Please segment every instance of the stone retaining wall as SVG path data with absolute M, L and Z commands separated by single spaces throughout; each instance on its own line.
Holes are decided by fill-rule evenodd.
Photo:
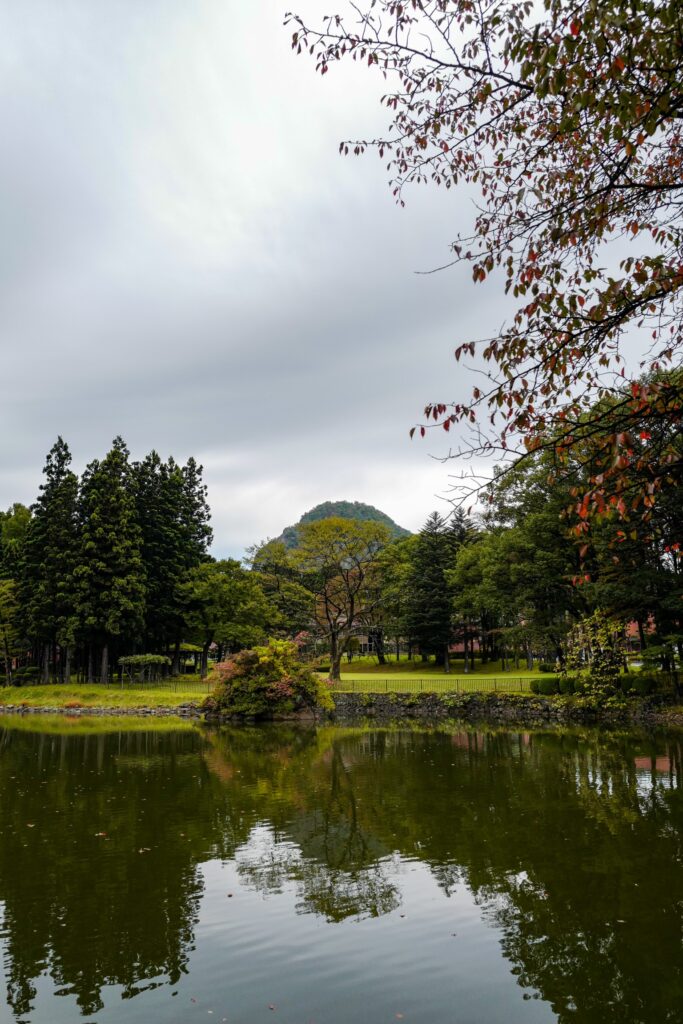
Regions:
M 333 698 L 335 705 L 334 720 L 342 722 L 363 719 L 374 719 L 379 723 L 408 719 L 430 721 L 453 719 L 475 722 L 513 723 L 532 726 L 542 724 L 580 723 L 633 724 L 656 726 L 669 725 L 683 725 L 683 710 L 655 697 L 630 701 L 626 707 L 596 710 L 583 707 L 572 697 L 550 697 L 494 693 L 460 693 L 444 694 L 426 693 L 410 694 L 396 693 L 334 693 Z
M 174 707 L 75 707 L 36 707 L 20 704 L 14 704 L 0 705 L 0 714 L 36 714 L 55 715 L 59 714 L 71 717 L 121 717 L 125 716 L 138 717 L 182 717 L 200 718 L 202 714 L 198 705 L 192 703 L 188 703 Z

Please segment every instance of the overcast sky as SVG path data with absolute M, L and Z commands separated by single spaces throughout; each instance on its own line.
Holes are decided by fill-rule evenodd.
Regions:
M 291 54 L 282 3 L 267 0 L 22 0 L 0 6 L 0 211 L 0 506 L 35 500 L 45 454 L 59 433 L 70 443 L 76 470 L 105 453 L 114 435 L 122 434 L 136 458 L 153 448 L 182 461 L 192 454 L 204 464 L 215 530 L 214 553 L 240 555 L 247 545 L 273 535 L 321 500 L 349 499 L 373 503 L 409 529 L 417 529 L 447 489 L 450 468 L 429 458 L 446 450 L 445 442 L 409 442 L 408 432 L 426 402 L 464 396 L 468 388 L 451 355 L 456 342 L 492 332 L 502 319 L 495 295 L 474 287 L 465 268 L 425 277 L 416 274 L 448 259 L 448 243 L 473 214 L 465 198 L 429 188 L 413 191 L 406 210 L 395 207 L 378 157 L 340 158 L 339 139 L 372 134 L 384 123 L 378 81 L 363 67 L 334 70 L 321 79 L 310 61 Z M 321 9 L 320 2 L 288 0 L 296 10 Z

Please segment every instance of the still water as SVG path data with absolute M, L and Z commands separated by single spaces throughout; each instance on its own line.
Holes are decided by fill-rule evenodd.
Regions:
M 212 730 L 190 724 L 40 721 L 0 719 L 0 906 L 4 981 L 0 1021 L 40 1024 L 71 1022 L 283 1024 L 392 1024 L 546 1024 L 552 1022 L 630 1024 L 683 1021 L 683 855 L 682 742 L 678 737 L 568 732 L 469 731 L 457 725 L 433 731 L 267 726 Z

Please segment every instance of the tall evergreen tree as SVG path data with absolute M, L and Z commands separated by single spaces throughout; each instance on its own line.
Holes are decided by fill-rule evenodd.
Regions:
M 207 551 L 213 539 L 213 532 L 210 525 L 211 515 L 207 497 L 207 488 L 202 479 L 203 468 L 192 456 L 182 468 L 183 487 L 180 519 L 183 533 L 183 542 L 187 568 L 191 568 L 207 559 Z
M 140 635 L 143 627 L 145 604 L 145 576 L 141 554 L 142 538 L 137 519 L 128 450 L 121 438 L 117 436 L 110 451 L 102 461 L 93 461 L 83 475 L 80 504 L 81 536 L 80 563 L 77 569 L 79 611 L 84 639 L 88 647 L 88 678 L 92 680 L 94 651 L 98 649 L 100 656 L 100 681 L 107 682 L 113 646 L 129 648 Z
M 39 498 L 33 506 L 23 548 L 20 595 L 26 620 L 27 632 L 42 664 L 43 679 L 47 681 L 60 664 L 64 678 L 68 681 L 76 624 L 76 606 L 74 590 L 74 574 L 77 562 L 78 542 L 77 508 L 78 478 L 70 469 L 71 455 L 67 444 L 59 437 L 47 456 L 44 470 L 45 482 L 41 485 Z M 63 655 L 58 661 L 58 648 Z
M 463 539 L 464 527 L 459 518 L 454 527 L 438 513 L 433 512 L 420 532 L 411 554 L 411 566 L 407 581 L 407 597 L 405 611 L 405 625 L 410 639 L 418 642 L 424 659 L 433 654 L 437 663 L 449 671 L 448 650 L 453 631 L 453 588 L 447 576 L 454 564 L 457 551 Z
M 31 510 L 20 503 L 15 503 L 5 512 L 0 512 L 0 578 L 15 579 L 19 577 L 24 544 L 31 516 Z
M 195 564 L 187 550 L 184 520 L 186 500 L 185 493 L 185 481 L 182 470 L 171 457 L 164 463 L 156 451 L 152 451 L 146 458 L 132 466 L 131 483 L 135 499 L 137 520 L 141 533 L 141 551 L 146 577 L 146 605 L 144 629 L 144 645 L 146 650 L 161 653 L 178 640 L 182 631 L 183 613 L 178 588 L 188 568 Z

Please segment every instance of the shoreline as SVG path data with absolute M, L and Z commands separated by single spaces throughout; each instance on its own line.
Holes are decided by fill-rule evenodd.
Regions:
M 442 694 L 430 693 L 407 694 L 394 692 L 369 694 L 343 693 L 334 694 L 335 710 L 331 717 L 333 721 L 346 722 L 362 718 L 375 720 L 379 724 L 411 719 L 437 722 L 446 719 L 514 726 L 575 725 L 635 726 L 657 728 L 683 727 L 683 705 L 655 697 L 635 698 L 620 706 L 595 708 L 585 706 L 581 699 L 571 696 L 545 696 L 529 694 L 478 693 L 474 692 Z
M 341 724 L 373 721 L 379 726 L 401 722 L 437 723 L 447 720 L 486 724 L 536 727 L 546 725 L 563 725 L 630 726 L 656 728 L 683 728 L 683 705 L 656 697 L 636 698 L 621 706 L 594 709 L 573 697 L 471 692 L 441 694 L 426 692 L 416 694 L 392 692 L 386 693 L 333 693 L 334 712 L 305 715 L 308 722 Z M 0 715 L 60 715 L 73 718 L 100 717 L 162 718 L 173 717 L 203 721 L 209 724 L 237 724 L 240 719 L 205 715 L 199 702 L 187 701 L 174 706 L 150 703 L 138 706 L 84 705 L 77 707 L 63 705 L 41 706 L 24 702 L 0 705 Z M 302 720 L 301 714 L 277 719 L 289 721 Z
M 198 704 L 190 703 L 185 703 L 176 707 L 160 705 L 130 706 L 92 706 L 68 707 L 64 705 L 44 706 L 25 704 L 8 704 L 0 705 L 0 715 L 62 715 L 66 717 L 173 717 L 201 719 L 204 715 Z

